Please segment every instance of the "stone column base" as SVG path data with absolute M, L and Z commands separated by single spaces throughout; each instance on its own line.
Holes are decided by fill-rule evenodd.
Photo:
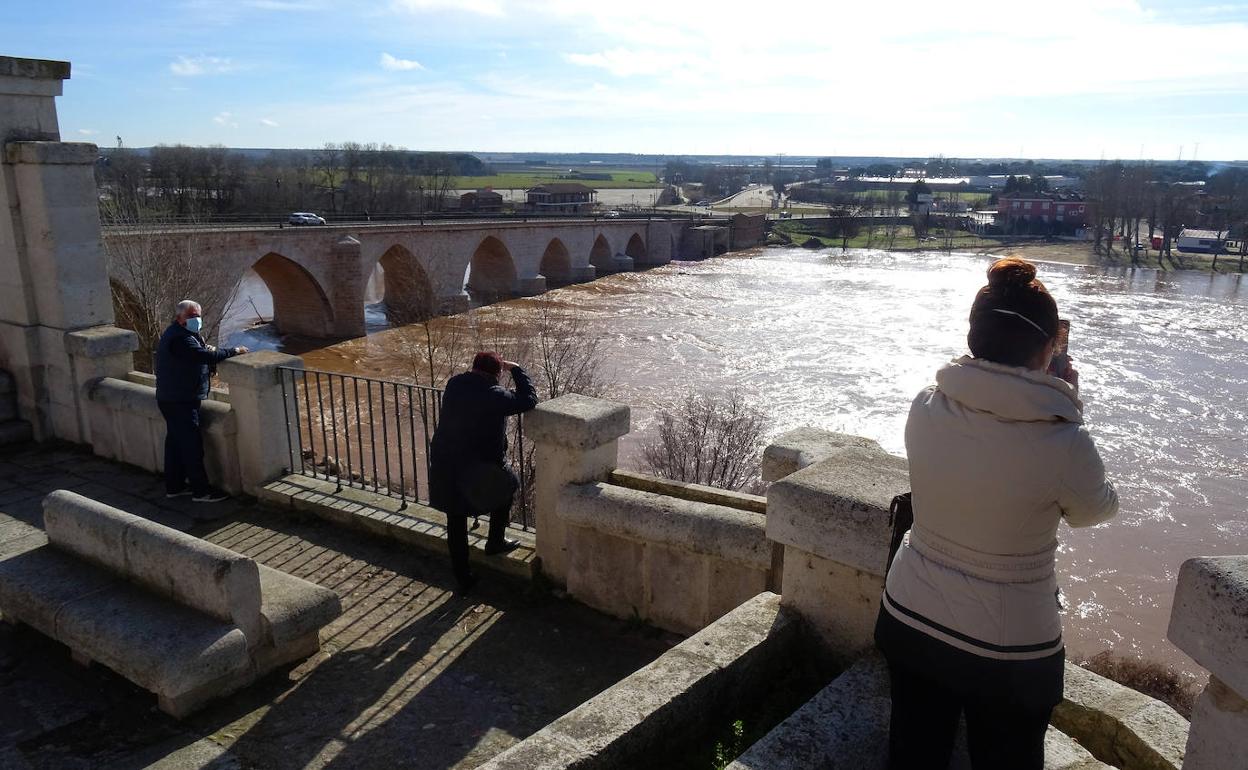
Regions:
M 470 309 L 471 303 L 469 295 L 465 292 L 461 292 L 454 295 L 438 298 L 437 303 L 437 311 L 439 315 L 450 315 L 465 312 Z
M 567 282 L 572 283 L 579 283 L 592 281 L 597 277 L 598 271 L 596 267 L 592 265 L 577 267 L 572 267 L 566 278 Z
M 547 280 L 545 276 L 539 275 L 527 278 L 520 278 L 517 285 L 517 294 L 520 296 L 535 296 L 544 293 L 547 289 Z
M 634 258 L 624 255 L 617 255 L 612 258 L 612 267 L 614 272 L 630 272 L 635 269 Z

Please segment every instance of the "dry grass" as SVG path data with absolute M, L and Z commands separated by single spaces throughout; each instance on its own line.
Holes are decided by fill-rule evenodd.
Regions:
M 1180 672 L 1158 662 L 1116 655 L 1107 650 L 1090 657 L 1077 660 L 1077 664 L 1093 672 L 1169 705 L 1185 718 L 1190 719 L 1194 702 L 1199 690 L 1199 684 L 1193 675 Z

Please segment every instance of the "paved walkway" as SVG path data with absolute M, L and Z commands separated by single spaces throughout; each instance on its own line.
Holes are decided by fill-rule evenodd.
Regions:
M 469 768 L 477 765 L 658 656 L 673 640 L 532 590 L 529 586 L 487 574 L 473 598 L 452 595 L 449 570 L 440 560 L 401 551 L 391 543 L 339 530 L 325 522 L 243 502 L 206 505 L 164 500 L 162 482 L 150 473 L 93 457 L 78 449 L 28 447 L 0 452 L 0 511 L 40 526 L 40 498 L 49 491 L 64 487 L 229 547 L 266 564 L 335 590 L 342 599 L 345 614 L 323 631 L 323 651 L 300 665 L 278 672 L 180 723 L 155 710 L 154 698 L 98 665 L 84 670 L 71 662 L 67 649 L 29 629 L 0 625 L 0 768 L 322 768 Z

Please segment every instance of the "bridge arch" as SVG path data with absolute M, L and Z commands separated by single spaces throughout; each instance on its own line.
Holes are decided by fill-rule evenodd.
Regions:
M 548 284 L 559 284 L 571 282 L 572 266 L 571 256 L 566 246 L 560 238 L 552 238 L 544 252 L 539 267 L 539 273 L 547 278 Z
M 435 315 L 434 293 L 429 276 L 417 259 L 408 249 L 399 244 L 394 244 L 387 249 L 378 260 L 377 267 L 380 271 L 382 295 L 386 316 L 391 324 L 396 325 L 421 322 Z
M 478 246 L 472 256 L 467 273 L 465 287 L 474 301 L 484 304 L 510 298 L 515 292 L 518 280 L 515 262 L 505 244 L 495 236 L 487 236 Z
M 647 261 L 648 253 L 646 244 L 638 233 L 634 232 L 627 243 L 625 250 L 626 255 L 633 258 L 636 263 L 643 263 Z
M 606 238 L 604 234 L 599 234 L 592 245 L 589 258 L 590 263 L 599 270 L 600 273 L 609 272 L 613 272 L 613 253 L 609 242 Z
M 250 267 L 262 280 L 270 293 L 273 303 L 273 324 L 280 333 L 316 337 L 328 337 L 334 334 L 334 317 L 332 307 L 325 291 L 312 274 L 300 264 L 276 252 L 268 252 Z

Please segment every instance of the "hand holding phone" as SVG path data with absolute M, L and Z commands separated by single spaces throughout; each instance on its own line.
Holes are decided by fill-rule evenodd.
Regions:
M 1069 319 L 1059 319 L 1057 334 L 1055 340 L 1054 352 L 1048 370 L 1050 375 L 1071 381 L 1073 370 L 1068 350 L 1069 343 L 1070 323 Z M 1077 381 L 1077 374 L 1073 374 L 1075 381 Z

